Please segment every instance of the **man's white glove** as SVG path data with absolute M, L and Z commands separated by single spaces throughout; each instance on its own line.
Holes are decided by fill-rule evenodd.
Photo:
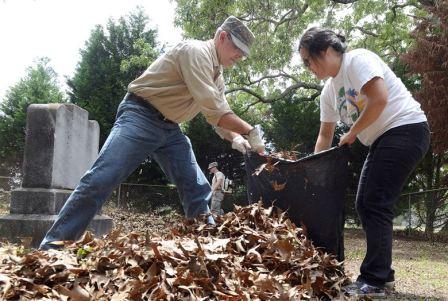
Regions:
M 246 151 L 251 148 L 249 142 L 240 135 L 237 136 L 232 139 L 232 148 L 237 150 L 243 154 L 246 154 Z
M 260 132 L 258 128 L 254 127 L 249 133 L 248 136 L 248 141 L 252 150 L 257 152 L 257 153 L 261 154 L 265 152 L 265 145 L 260 134 Z

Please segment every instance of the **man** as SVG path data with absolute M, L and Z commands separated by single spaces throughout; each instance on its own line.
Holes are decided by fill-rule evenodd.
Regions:
M 211 211 L 213 214 L 220 215 L 222 214 L 222 202 L 224 198 L 224 191 L 223 187 L 224 187 L 225 176 L 218 168 L 218 162 L 211 162 L 208 167 L 209 172 L 214 174 L 211 187 L 212 191 L 211 204 Z
M 55 222 L 45 236 L 40 246 L 41 249 L 57 248 L 55 241 L 78 239 L 115 187 L 123 181 L 149 156 L 157 162 L 172 182 L 176 184 L 186 217 L 191 219 L 210 212 L 208 205 L 211 194 L 211 188 L 205 176 L 198 165 L 189 140 L 180 130 L 179 123 L 189 121 L 201 112 L 220 136 L 232 142 L 232 147 L 242 152 L 249 148 L 260 153 L 264 152 L 264 144 L 257 129 L 248 124 L 233 113 L 226 100 L 222 67 L 229 67 L 248 54 L 255 35 L 238 19 L 231 16 L 218 28 L 213 39 L 206 41 L 183 41 L 153 62 L 143 74 L 128 85 L 128 92 L 118 108 L 116 121 L 92 168 L 86 173 L 61 210 Z M 213 217 L 207 216 L 207 222 L 213 224 Z M 240 135 L 247 135 L 247 140 Z

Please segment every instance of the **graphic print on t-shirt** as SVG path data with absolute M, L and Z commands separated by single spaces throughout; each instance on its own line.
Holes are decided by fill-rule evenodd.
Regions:
M 365 106 L 365 96 L 361 94 L 355 90 L 350 88 L 346 93 L 344 87 L 341 87 L 338 92 L 337 103 L 338 110 L 340 117 L 341 122 L 350 127 L 358 118 Z

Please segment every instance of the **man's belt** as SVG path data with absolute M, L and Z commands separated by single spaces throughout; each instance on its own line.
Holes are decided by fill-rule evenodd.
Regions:
M 149 102 L 142 97 L 139 96 L 134 93 L 130 92 L 128 92 L 125 97 L 125 101 L 129 101 L 134 102 L 149 109 L 158 113 L 160 119 L 165 122 L 174 124 L 178 124 L 168 119 L 158 110 Z

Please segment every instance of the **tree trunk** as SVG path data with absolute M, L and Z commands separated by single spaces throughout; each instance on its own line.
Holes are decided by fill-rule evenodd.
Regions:
M 425 225 L 426 223 L 425 230 L 425 236 L 430 237 L 432 237 L 434 232 L 434 227 L 436 208 L 434 208 L 434 199 L 433 195 L 430 193 L 426 196 L 425 200 L 426 214 Z

